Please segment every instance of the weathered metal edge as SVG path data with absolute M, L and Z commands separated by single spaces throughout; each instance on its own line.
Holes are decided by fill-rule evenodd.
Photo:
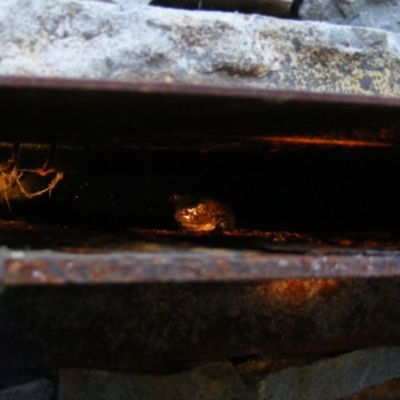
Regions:
M 210 282 L 259 281 L 271 279 L 314 278 L 378 278 L 400 276 L 400 252 L 386 252 L 382 255 L 318 255 L 268 254 L 252 251 L 220 250 L 196 250 L 157 252 L 119 252 L 80 254 L 49 251 L 13 251 L 1 250 L 0 284 L 9 285 L 111 284 L 173 282 Z
M 106 80 L 51 78 L 45 78 L 10 76 L 1 76 L 0 81 L 0 91 L 4 89 L 23 89 L 27 88 L 41 90 L 68 90 L 101 91 L 166 94 L 227 97 L 228 98 L 245 98 L 262 99 L 279 103 L 283 102 L 298 101 L 313 104 L 317 103 L 342 104 L 366 106 L 379 106 L 400 108 L 400 98 L 385 96 L 316 92 L 276 89 L 245 88 L 173 83 L 153 82 L 137 82 Z

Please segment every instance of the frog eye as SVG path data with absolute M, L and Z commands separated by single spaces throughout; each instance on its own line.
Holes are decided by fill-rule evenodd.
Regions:
M 181 196 L 175 193 L 171 195 L 170 196 L 168 200 L 169 201 L 174 203 L 178 203 L 180 200 L 180 198 Z

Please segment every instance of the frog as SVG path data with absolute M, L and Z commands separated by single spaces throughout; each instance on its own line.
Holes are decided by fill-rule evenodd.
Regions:
M 170 201 L 174 202 L 175 208 L 174 218 L 182 230 L 192 232 L 207 232 L 219 230 L 235 230 L 235 221 L 234 214 L 228 206 L 213 199 L 208 197 L 174 194 L 170 196 Z

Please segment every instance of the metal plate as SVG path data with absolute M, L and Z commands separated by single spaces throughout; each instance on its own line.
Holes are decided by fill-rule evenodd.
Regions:
M 230 145 L 244 142 L 249 146 L 272 145 L 279 148 L 283 146 L 326 145 L 357 147 L 376 147 L 397 145 L 400 141 L 398 135 L 400 99 L 390 98 L 286 91 L 171 84 L 48 79 L 0 77 L 1 140 L 36 142 L 125 144 L 147 147 L 170 148 L 178 144 L 195 147 L 196 143 L 199 149 L 212 148 L 212 143 Z
M 400 244 L 397 225 L 398 200 L 392 189 L 396 185 L 399 154 L 400 99 L 277 91 L 138 83 L 0 78 L 0 139 L 4 165 L 12 165 L 20 148 L 6 143 L 50 144 L 49 152 L 41 153 L 40 165 L 56 165 L 64 171 L 90 170 L 86 175 L 63 179 L 51 195 L 18 206 L 11 202 L 13 217 L 37 222 L 0 222 L 0 285 L 0 368 L 64 367 L 129 368 L 150 372 L 170 362 L 245 356 L 263 353 L 281 356 L 287 353 L 338 351 L 368 346 L 399 344 Z M 165 201 L 178 172 L 183 169 L 178 161 L 168 181 L 162 173 L 166 164 L 161 156 L 156 168 L 160 189 L 150 193 L 146 165 L 154 164 L 152 151 L 170 153 L 169 162 L 181 151 L 190 163 L 194 151 L 203 166 L 211 161 L 228 175 L 243 152 L 248 155 L 237 167 L 243 174 L 242 184 L 249 182 L 254 166 L 263 166 L 279 175 L 279 165 L 286 171 L 273 182 L 280 189 L 283 175 L 295 183 L 307 175 L 308 198 L 331 201 L 329 190 L 318 198 L 318 181 L 312 173 L 321 168 L 326 154 L 333 152 L 332 165 L 345 153 L 347 162 L 340 175 L 335 169 L 331 183 L 340 201 L 352 202 L 345 219 L 358 211 L 360 198 L 370 198 L 367 208 L 356 216 L 364 230 L 361 235 L 308 235 L 292 232 L 241 230 L 208 234 L 189 234 L 145 225 L 150 214 L 155 222 L 162 220 L 149 208 L 159 205 L 174 224 Z M 269 197 L 259 198 L 265 171 L 261 169 L 256 186 L 244 190 L 233 181 L 231 189 L 239 211 L 265 210 Z M 304 193 L 302 181 L 270 203 L 274 212 L 288 199 L 281 211 L 291 220 L 299 213 L 292 207 Z M 292 150 L 301 151 L 295 164 L 263 163 L 264 154 L 287 152 L 286 159 L 293 163 Z M 210 187 L 210 176 L 214 177 L 213 191 L 227 190 L 211 167 L 201 180 L 204 191 Z M 94 229 L 97 219 L 119 218 L 119 229 Z M 372 209 L 376 224 L 385 234 L 369 234 L 363 215 L 371 215 Z M 368 166 L 371 159 L 381 162 L 369 177 L 360 174 L 358 161 Z M 70 212 L 77 227 L 63 227 L 61 216 Z M 317 154 L 319 158 L 298 176 L 299 166 Z M 23 145 L 27 160 L 34 160 L 35 146 Z M 315 206 L 310 208 L 315 227 L 321 219 Z M 195 162 L 191 177 L 200 176 L 203 170 Z M 91 226 L 79 229 L 79 222 L 87 215 Z M 351 170 L 346 185 L 334 185 Z M 359 191 L 351 177 L 362 178 Z M 116 203 L 117 194 L 125 196 L 125 202 Z M 107 187 L 102 180 L 110 168 Z M 93 182 L 94 189 L 86 190 L 86 182 Z M 252 220 L 259 221 L 261 213 L 256 211 Z M 202 154 L 214 153 L 213 157 L 200 159 Z M 123 203 L 123 213 L 114 212 Z M 132 153 L 136 156 L 134 165 L 130 163 Z M 37 168 L 29 162 L 23 168 Z M 40 227 L 40 221 L 54 224 Z M 310 217 L 303 219 L 309 228 Z M 155 203 L 148 200 L 157 194 Z

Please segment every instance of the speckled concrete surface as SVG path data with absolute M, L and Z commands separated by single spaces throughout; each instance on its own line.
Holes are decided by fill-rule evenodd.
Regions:
M 120 4 L 88 1 L 22 0 L 4 0 L 0 5 L 0 75 L 10 75 L 155 81 L 287 89 L 400 96 L 400 38 L 398 34 L 379 30 L 333 25 L 324 23 L 283 20 L 270 17 L 232 13 L 175 10 L 124 3 Z

